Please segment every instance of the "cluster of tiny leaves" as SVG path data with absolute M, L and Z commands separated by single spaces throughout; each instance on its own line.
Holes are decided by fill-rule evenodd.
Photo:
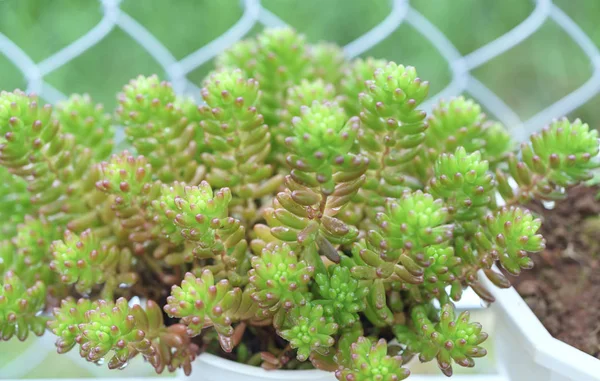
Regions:
M 459 147 L 463 147 L 469 154 L 480 150 L 490 163 L 495 163 L 510 150 L 510 136 L 507 131 L 500 123 L 488 120 L 486 115 L 482 111 L 480 106 L 472 100 L 460 96 L 447 101 L 441 100 L 432 111 L 431 115 L 427 118 L 428 128 L 425 140 L 425 148 L 419 156 L 418 168 L 424 170 L 424 173 L 419 173 L 420 178 L 426 178 L 431 175 L 427 171 L 441 153 L 448 152 L 453 152 Z
M 318 286 L 318 290 L 319 298 L 314 302 L 323 306 L 326 315 L 331 317 L 339 326 L 344 327 L 351 326 L 359 321 L 359 317 L 358 312 L 364 311 L 366 307 L 365 299 L 368 292 L 368 287 L 365 283 L 353 278 L 349 269 L 346 267 L 338 265 L 331 265 L 327 274 L 320 273 L 315 276 L 315 281 Z
M 125 133 L 129 141 L 135 148 L 138 154 L 146 156 L 159 179 L 165 182 L 178 181 L 190 181 L 195 177 L 199 166 L 196 160 L 198 155 L 198 147 L 203 145 L 203 133 L 198 127 L 198 123 L 195 113 L 189 110 L 189 102 L 177 98 L 169 82 L 159 80 L 157 75 L 146 77 L 140 76 L 130 81 L 118 96 L 119 105 L 116 110 L 116 120 L 125 127 Z
M 240 69 L 231 71 L 221 71 L 211 74 L 206 81 L 201 93 L 206 105 L 198 109 L 203 120 L 199 123 L 206 133 L 206 144 L 213 148 L 213 153 L 203 153 L 202 158 L 211 168 L 206 179 L 215 187 L 229 186 L 237 197 L 244 199 L 254 197 L 256 184 L 267 178 L 271 175 L 271 167 L 264 163 L 270 149 L 270 135 L 269 130 L 257 108 L 260 93 L 258 81 L 251 79 L 247 79 L 243 75 Z
M 56 280 L 49 266 L 50 259 L 48 255 L 49 249 L 53 241 L 60 238 L 59 229 L 44 218 L 34 218 L 29 216 L 25 216 L 24 221 L 17 225 L 16 233 L 10 241 L 5 241 L 0 243 L 0 273 L 5 273 L 11 271 L 21 279 L 27 286 L 31 286 L 37 281 L 42 281 L 51 288 Z
M 3 180 L 0 186 L 0 219 L 4 222 L 0 226 L 0 240 L 4 240 L 12 238 L 15 234 L 17 225 L 24 221 L 25 216 L 35 211 L 35 207 L 31 204 L 27 189 L 27 183 L 21 178 L 11 174 L 5 167 L 0 167 L 0 176 Z
M 599 151 L 597 143 L 598 132 L 579 120 L 571 122 L 565 118 L 555 121 L 538 133 L 532 134 L 529 141 L 521 144 L 519 155 L 511 153 L 508 157 L 508 173 L 497 171 L 498 190 L 509 203 L 526 202 L 533 198 L 548 200 L 554 200 L 564 198 L 565 188 L 574 185 L 591 178 L 591 170 L 597 167 L 595 159 Z M 509 177 L 518 183 L 519 187 L 515 189 L 509 185 Z
M 138 76 L 123 87 L 115 113 L 108 113 L 86 95 L 74 95 L 54 108 L 18 90 L 0 93 L 0 246 L 0 340 L 43 333 L 46 324 L 57 337 L 56 347 L 61 354 L 78 346 L 81 357 L 100 364 L 106 357 L 110 368 L 123 368 L 133 356 L 141 355 L 159 372 L 181 368 L 188 374 L 200 347 L 269 369 L 314 367 L 335 372 L 339 381 L 399 381 L 409 376 L 400 354 L 438 363 L 443 374 L 452 375 L 452 364 L 469 367 L 487 351 L 481 346 L 487 337 L 478 323 L 470 322 L 467 311 L 455 316 L 454 304 L 467 286 L 488 302 L 494 297 L 478 280 L 481 272 L 497 287 L 510 287 L 510 281 L 495 269 L 496 264 L 515 276 L 534 265 L 530 254 L 545 249 L 539 221 L 524 205 L 532 200 L 556 200 L 565 197 L 566 189 L 588 179 L 598 164 L 598 133 L 579 120 L 558 119 L 516 148 L 503 125 L 488 118 L 475 101 L 462 97 L 440 100 L 429 115 L 422 109 L 430 88 L 413 67 L 370 58 L 347 61 L 341 48 L 329 43 L 308 43 L 305 37 L 288 28 L 269 29 L 224 51 L 202 86 L 203 105 L 176 95 L 171 85 L 155 76 Z M 129 148 L 111 156 L 115 129 L 123 128 Z M 144 309 L 133 301 L 134 295 L 147 299 Z M 400 345 L 385 342 L 394 333 Z M 167 298 L 164 306 L 152 301 Z M 54 309 L 52 319 L 44 312 Z
M 214 193 L 210 185 L 205 181 L 197 186 L 186 186 L 180 183 L 176 183 L 172 186 L 163 186 L 160 198 L 153 201 L 154 208 L 159 212 L 158 217 L 163 228 L 162 234 L 177 243 L 185 239 L 197 241 L 199 246 L 219 252 L 217 233 L 217 228 L 221 225 L 220 220 L 227 217 L 227 210 L 231 197 L 231 192 L 226 188 Z
M 401 356 L 388 356 L 388 349 L 386 341 L 382 339 L 375 343 L 368 338 L 364 337 L 359 337 L 351 346 L 351 354 L 348 363 L 343 366 L 340 370 L 336 371 L 336 377 L 341 381 L 399 381 L 408 377 L 411 372 L 407 369 L 402 367 L 403 363 Z
M 456 318 L 453 305 L 447 304 L 442 307 L 439 316 L 439 321 L 434 323 L 428 318 L 428 308 L 421 306 L 415 307 L 412 311 L 412 323 L 414 327 L 414 331 L 405 326 L 395 326 L 395 332 L 398 340 L 407 344 L 407 352 L 419 353 L 419 359 L 424 362 L 436 359 L 441 371 L 448 376 L 452 375 L 452 360 L 461 366 L 474 367 L 474 358 L 486 355 L 486 350 L 478 345 L 487 339 L 487 334 L 481 331 L 482 327 L 479 323 L 470 323 L 468 311 L 464 311 Z
M 104 160 L 112 153 L 114 142 L 113 143 L 114 128 L 111 122 L 111 115 L 107 114 L 101 104 L 95 104 L 92 100 L 90 96 L 86 94 L 82 95 L 75 94 L 65 101 L 58 104 L 56 110 L 56 116 L 63 127 L 64 131 L 75 136 L 78 143 L 93 150 L 94 157 L 98 160 Z
M 53 215 L 64 213 L 74 216 L 86 206 L 82 203 L 82 196 L 91 186 L 83 181 L 88 175 L 93 155 L 91 149 L 76 144 L 75 136 L 64 131 L 59 121 L 55 116 L 50 105 L 42 106 L 34 95 L 27 95 L 19 90 L 9 93 L 4 91 L 0 93 L 0 164 L 13 174 L 20 177 L 26 181 L 31 203 L 39 207 L 39 212 L 46 215 Z
M 232 323 L 241 319 L 251 317 L 255 311 L 248 293 L 243 293 L 240 288 L 232 286 L 226 279 L 216 282 L 211 271 L 207 269 L 202 272 L 201 276 L 197 279 L 192 273 L 187 273 L 180 286 L 174 285 L 164 309 L 169 316 L 182 318 L 182 323 L 186 325 L 189 336 L 196 336 L 206 327 L 214 327 L 219 336 L 220 344 L 225 351 L 230 352 L 233 348 L 230 338 L 234 333 Z
M 299 261 L 296 253 L 292 251 L 289 245 L 285 243 L 279 245 L 271 243 L 264 248 L 260 255 L 252 258 L 252 268 L 249 273 L 249 281 L 255 288 L 252 298 L 258 303 L 260 307 L 275 313 L 281 308 L 288 310 L 295 305 L 304 304 L 308 286 L 314 272 L 314 268 L 308 265 L 303 261 Z
M 344 97 L 337 95 L 334 85 L 319 78 L 313 81 L 304 80 L 299 84 L 288 89 L 284 103 L 284 107 L 279 112 L 279 124 L 276 126 L 277 130 L 275 137 L 277 141 L 276 147 L 284 147 L 285 138 L 292 136 L 294 129 L 292 124 L 293 118 L 301 116 L 302 106 L 311 106 L 314 102 L 335 101 L 339 102 Z M 281 149 L 283 155 L 286 150 Z
M 50 268 L 59 274 L 61 281 L 66 284 L 74 284 L 77 291 L 83 294 L 89 294 L 93 286 L 105 282 L 114 270 L 118 257 L 118 253 L 116 247 L 111 247 L 100 243 L 99 238 L 90 230 L 86 230 L 78 236 L 67 230 L 65 231 L 63 240 L 58 240 L 53 243 L 50 248 L 53 254 L 53 259 L 50 264 Z
M 46 293 L 46 289 L 44 283 L 40 281 L 35 282 L 31 287 L 27 287 L 13 272 L 9 271 L 4 276 L 2 280 L 2 286 L 0 289 L 0 338 L 3 340 L 8 340 L 15 335 L 21 341 L 26 339 L 30 331 L 39 336 L 43 335 L 47 318 L 38 314 L 44 308 Z
M 148 301 L 144 310 L 138 303 L 131 306 L 123 297 L 114 302 L 110 301 L 66 298 L 53 311 L 54 318 L 48 322 L 48 327 L 57 337 L 56 346 L 59 353 L 66 353 L 78 345 L 81 356 L 92 362 L 98 362 L 108 355 L 113 355 L 108 362 L 109 369 L 120 369 L 127 365 L 128 361 L 138 353 L 142 353 L 146 360 L 160 373 L 168 366 L 171 371 L 179 367 L 183 367 L 187 375 L 191 370 L 191 362 L 195 357 L 195 353 L 189 352 L 189 340 L 182 325 L 173 325 L 168 328 L 164 327 L 164 320 L 159 306 L 152 301 Z
M 302 306 L 298 306 L 292 309 L 286 317 L 286 322 L 283 330 L 277 333 L 283 338 L 289 341 L 292 348 L 297 349 L 297 359 L 304 362 L 309 357 L 312 352 L 320 353 L 324 353 L 335 344 L 335 340 L 332 336 L 338 331 L 338 325 L 332 322 L 328 322 L 324 315 L 324 307 L 318 304 L 307 303 Z

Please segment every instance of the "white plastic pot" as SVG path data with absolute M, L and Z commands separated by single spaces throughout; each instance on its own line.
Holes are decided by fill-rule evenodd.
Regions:
M 192 374 L 187 380 L 192 381 L 264 381 L 272 380 L 285 381 L 337 381 L 334 374 L 317 370 L 300 370 L 294 371 L 286 370 L 266 371 L 261 368 L 237 363 L 209 354 L 202 354 L 196 361 L 194 365 Z M 440 373 L 428 375 L 413 374 L 406 380 L 415 381 L 441 381 L 445 380 L 452 381 L 509 381 L 503 376 L 494 374 L 484 375 L 479 374 L 467 375 L 456 375 L 449 379 Z M 182 381 L 186 381 L 186 375 L 180 373 L 178 378 Z M 410 369 L 410 362 L 408 366 Z
M 270 380 L 311 381 L 330 381 L 335 380 L 335 377 L 329 373 L 317 370 L 300 370 L 292 371 L 280 370 L 266 371 L 259 367 L 252 366 L 238 363 L 209 354 L 202 354 L 196 361 L 193 366 L 192 374 L 189 378 L 190 381 L 254 381 Z
M 334 374 L 317 370 L 304 370 L 292 371 L 288 370 L 266 371 L 261 368 L 237 363 L 209 354 L 201 354 L 193 365 L 192 374 L 187 378 L 181 371 L 178 378 L 182 381 L 259 381 L 265 380 L 294 381 L 336 381 Z M 415 371 L 413 365 L 419 361 L 415 358 L 406 365 L 412 372 L 411 376 L 406 380 L 415 381 L 509 381 L 502 371 L 502 367 L 496 366 L 500 372 L 492 374 L 456 374 L 450 379 L 441 374 L 431 362 L 433 372 L 429 374 L 418 374 L 419 370 Z M 482 308 L 480 300 L 474 292 L 467 290 L 457 305 L 457 309 L 473 310 Z
M 493 316 L 493 320 L 484 325 L 494 346 L 489 348 L 495 373 L 491 374 L 480 374 L 487 371 L 481 362 L 475 365 L 475 374 L 456 374 L 449 380 L 438 371 L 420 375 L 421 370 L 409 362 L 408 366 L 412 373 L 408 380 L 415 381 L 600 381 L 600 361 L 552 337 L 514 289 L 499 289 L 492 285 L 482 275 L 481 278 L 497 301 L 484 313 Z M 192 375 L 188 378 L 181 372 L 168 379 L 183 381 L 256 381 L 260 380 L 301 381 L 336 381 L 333 374 L 314 370 L 292 371 L 266 371 L 260 368 L 237 363 L 208 354 L 201 354 L 193 365 Z M 38 339 L 37 344 L 15 362 L 6 367 L 0 367 L 0 380 L 16 381 L 21 378 L 19 372 L 27 365 L 34 368 L 40 359 L 49 356 L 56 356 L 52 337 L 48 335 Z M 140 364 L 140 368 L 130 366 L 120 374 L 110 374 L 119 378 L 105 378 L 104 367 L 99 367 L 81 360 L 77 352 L 73 351 L 59 357 L 56 361 L 65 356 L 72 356 L 75 365 L 92 369 L 95 378 L 110 380 L 124 381 L 133 377 L 140 381 L 149 381 L 163 379 L 150 377 L 151 371 L 141 373 L 147 368 L 147 364 Z M 480 301 L 471 290 L 467 290 L 457 305 L 458 309 L 476 310 L 481 308 Z M 71 378 L 60 381 L 82 381 L 90 379 L 75 379 Z M 42 379 L 46 381 L 57 381 L 59 380 Z
M 439 381 L 443 380 L 460 381 L 600 381 L 600 360 L 593 357 L 551 336 L 514 288 L 500 289 L 493 285 L 482 274 L 481 279 L 497 300 L 489 307 L 495 318 L 495 327 L 487 327 L 495 343 L 494 353 L 497 360 L 497 374 L 456 375 L 449 379 L 439 374 L 424 375 L 412 374 L 408 380 L 415 381 Z M 235 363 L 204 353 L 196 361 L 190 381 L 257 381 L 261 380 L 332 381 L 336 378 L 331 374 L 314 370 L 308 371 L 265 371 L 259 368 Z M 480 303 L 471 292 L 466 292 L 457 308 L 475 309 Z M 186 378 L 181 373 L 180 380 Z
M 600 360 L 593 357 L 553 337 L 546 329 L 514 288 L 500 289 L 492 285 L 485 276 L 479 276 L 497 300 L 490 306 L 496 317 L 497 324 L 494 331 L 497 355 L 510 381 L 600 381 Z

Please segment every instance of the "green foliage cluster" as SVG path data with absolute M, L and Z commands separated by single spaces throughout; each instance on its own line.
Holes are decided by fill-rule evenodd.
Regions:
M 118 96 L 119 107 L 110 115 L 87 96 L 75 95 L 55 108 L 17 90 L 0 94 L 0 214 L 0 338 L 24 340 L 30 332 L 41 336 L 46 325 L 56 336 L 60 354 L 78 346 L 82 358 L 95 363 L 107 358 L 109 368 L 123 368 L 132 357 L 141 355 L 159 372 L 181 368 L 189 374 L 194 357 L 203 350 L 269 369 L 300 369 L 310 366 L 334 372 L 339 380 L 402 380 L 410 374 L 402 365 L 414 355 L 422 361 L 436 360 L 443 374 L 451 375 L 453 364 L 470 367 L 487 352 L 481 345 L 487 337 L 478 323 L 470 322 L 468 312 L 455 313 L 454 303 L 469 286 L 484 300 L 494 300 L 478 279 L 484 275 L 500 288 L 511 284 L 496 266 L 516 275 L 532 266 L 531 254 L 544 249 L 539 220 L 522 205 L 532 200 L 556 200 L 565 196 L 566 189 L 589 178 L 599 150 L 597 132 L 579 121 L 557 120 L 516 149 L 503 125 L 488 118 L 474 101 L 460 97 L 440 101 L 429 116 L 422 108 L 429 86 L 412 67 L 371 59 L 345 60 L 341 48 L 325 43 L 310 45 L 292 29 L 270 29 L 253 39 L 237 43 L 218 58 L 216 71 L 207 76 L 201 92 L 202 106 L 175 94 L 169 83 L 152 76 L 133 79 Z M 115 129 L 123 128 L 129 150 L 112 154 Z M 394 337 L 402 345 L 384 340 Z

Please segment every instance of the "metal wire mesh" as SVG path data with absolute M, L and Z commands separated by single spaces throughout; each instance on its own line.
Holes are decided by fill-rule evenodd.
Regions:
M 392 8 L 387 17 L 373 28 L 344 47 L 344 52 L 348 58 L 356 57 L 372 48 L 391 34 L 403 23 L 408 23 L 433 44 L 449 65 L 452 77 L 450 83 L 440 92 L 431 96 L 425 105 L 428 109 L 440 98 L 467 92 L 510 128 L 516 140 L 521 140 L 550 121 L 553 117 L 565 115 L 581 106 L 600 91 L 600 51 L 579 26 L 550 0 L 535 0 L 535 10 L 516 27 L 487 44 L 463 56 L 443 33 L 425 17 L 410 5 L 409 0 L 392 0 Z M 177 93 L 199 97 L 199 89 L 187 78 L 188 74 L 245 36 L 257 23 L 268 27 L 285 26 L 285 22 L 260 4 L 260 0 L 242 0 L 243 15 L 230 29 L 209 43 L 180 60 L 175 59 L 172 53 L 145 27 L 120 8 L 120 0 L 100 0 L 103 12 L 102 20 L 88 32 L 66 47 L 40 62 L 36 63 L 16 44 L 0 32 L 0 53 L 5 55 L 23 74 L 27 82 L 27 91 L 37 93 L 52 103 L 64 99 L 65 95 L 44 80 L 45 76 L 66 64 L 98 43 L 117 27 L 123 30 L 151 55 L 165 71 Z M 472 75 L 472 71 L 519 44 L 534 33 L 549 19 L 559 25 L 583 51 L 589 59 L 593 69 L 591 77 L 581 86 L 526 120 L 522 120 L 502 99 Z

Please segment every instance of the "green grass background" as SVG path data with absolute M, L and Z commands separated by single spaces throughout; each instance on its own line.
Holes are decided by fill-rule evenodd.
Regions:
M 519 45 L 475 70 L 474 75 L 498 95 L 525 120 L 584 83 L 591 74 L 591 65 L 583 52 L 557 24 L 547 20 L 538 31 Z M 0 31 L 17 44 L 37 63 L 77 39 L 101 20 L 101 8 L 97 0 L 0 0 Z M 243 14 L 239 0 L 124 0 L 121 8 L 145 26 L 180 60 L 227 30 Z M 98 44 L 66 65 L 46 76 L 45 80 L 64 93 L 87 92 L 110 108 L 115 104 L 115 94 L 127 80 L 140 73 L 164 75 L 161 68 L 148 53 L 123 31 L 117 28 Z M 517 25 L 533 11 L 534 3 L 527 0 L 484 1 L 478 0 L 413 0 L 410 4 L 441 30 L 463 55 L 491 41 Z M 346 44 L 367 31 L 382 20 L 390 11 L 390 0 L 263 0 L 261 4 L 306 35 L 312 41 L 325 39 L 341 44 Z M 404 24 L 385 40 L 364 54 L 389 59 L 416 66 L 421 76 L 432 83 L 432 93 L 442 89 L 452 79 L 447 63 L 427 39 L 409 25 Z M 600 4 L 598 0 L 557 0 L 556 4 L 577 22 L 596 44 L 600 44 L 600 29 L 596 27 Z M 0 89 L 24 88 L 26 83 L 20 71 L 5 57 L 0 54 Z M 600 105 L 600 96 L 596 97 L 571 114 L 597 126 L 600 117 L 596 111 Z M 198 85 L 213 63 L 208 63 L 189 74 L 188 78 Z M 261 31 L 257 26 L 251 33 Z

